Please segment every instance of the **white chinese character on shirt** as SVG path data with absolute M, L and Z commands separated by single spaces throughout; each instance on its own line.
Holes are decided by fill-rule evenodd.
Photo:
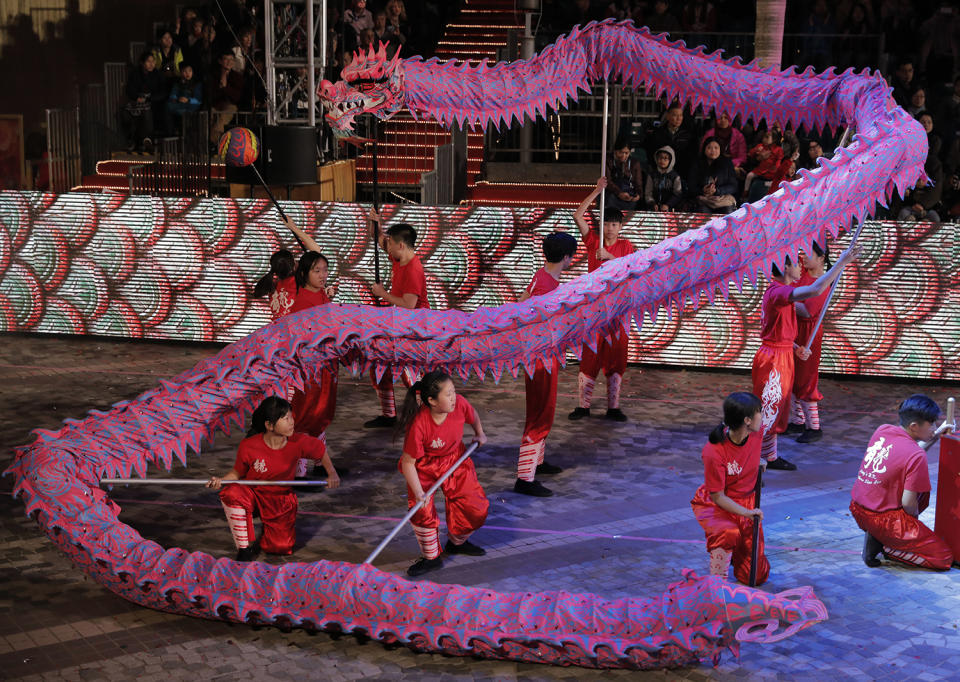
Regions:
M 266 462 L 262 459 L 257 459 L 254 463 L 252 468 L 259 473 L 264 474 L 267 470 Z
M 444 447 L 445 443 L 442 439 L 436 438 L 431 442 L 430 447 L 432 449 L 439 449 Z
M 887 458 L 892 447 L 892 444 L 884 446 L 885 437 L 880 437 L 875 443 L 868 448 L 865 454 L 863 462 L 864 467 L 872 467 L 872 474 L 881 474 L 887 471 L 884 463 Z
M 739 475 L 742 471 L 742 469 L 738 462 L 734 460 L 735 461 L 728 462 L 726 466 L 728 475 L 733 476 Z

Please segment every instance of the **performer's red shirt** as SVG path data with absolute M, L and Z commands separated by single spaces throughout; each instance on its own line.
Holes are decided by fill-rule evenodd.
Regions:
M 401 265 L 396 262 L 392 262 L 392 270 L 390 294 L 401 298 L 406 294 L 413 294 L 417 296 L 416 309 L 430 308 L 427 296 L 426 278 L 422 264 L 418 256 L 414 255 L 406 265 Z
M 551 292 L 559 286 L 560 282 L 542 267 L 534 275 L 526 290 L 532 296 L 539 296 Z
M 303 287 L 297 292 L 295 300 L 290 312 L 294 313 L 319 305 L 329 304 L 330 300 L 323 289 L 315 292 Z
M 708 493 L 722 492 L 731 497 L 742 497 L 754 493 L 761 454 L 762 430 L 750 434 L 744 444 L 736 445 L 728 437 L 718 444 L 707 443 L 703 448 L 701 456 L 704 463 L 704 473 L 705 487 Z
M 852 500 L 865 508 L 878 512 L 901 508 L 903 491 L 910 490 L 919 494 L 929 493 L 931 489 L 926 453 L 918 444 L 900 425 L 881 425 L 874 433 L 867 449 L 852 490 Z
M 276 282 L 275 291 L 270 295 L 269 304 L 273 321 L 277 320 L 290 312 L 295 300 L 297 292 L 297 286 L 294 276 L 289 276 Z
M 600 267 L 605 263 L 610 261 L 602 261 L 597 258 L 596 253 L 601 243 L 599 234 L 592 230 L 582 239 L 587 251 L 588 267 L 588 272 L 592 272 Z M 616 258 L 622 257 L 631 254 L 636 250 L 634 246 L 628 239 L 618 238 L 616 242 L 611 246 L 604 246 L 605 250 Z
M 240 442 L 234 467 L 240 478 L 246 480 L 293 480 L 299 458 L 322 459 L 327 450 L 323 441 L 303 433 L 295 433 L 288 438 L 284 447 L 280 449 L 269 448 L 264 440 L 264 434 L 256 434 Z M 282 486 L 260 486 L 256 489 L 265 492 L 276 492 L 290 489 Z
M 461 454 L 463 450 L 463 434 L 464 424 L 475 424 L 477 419 L 475 410 L 465 398 L 458 393 L 454 411 L 448 414 L 441 424 L 435 424 L 429 407 L 425 405 L 421 407 L 407 431 L 404 443 L 403 452 L 416 460 L 425 457 L 441 457 Z
M 810 314 L 809 318 L 797 317 L 797 335 L 796 340 L 798 344 L 805 346 L 824 306 L 829 295 L 829 287 L 818 296 L 809 299 L 805 299 L 802 303 Z M 797 286 L 806 286 L 811 284 L 817 280 L 804 269 Z M 818 333 L 822 337 L 823 329 L 822 324 Z
M 797 332 L 797 319 L 794 304 L 790 297 L 794 286 L 773 281 L 763 294 L 761 306 L 761 322 L 760 335 L 764 344 L 771 346 L 781 346 L 786 345 L 792 347 Z

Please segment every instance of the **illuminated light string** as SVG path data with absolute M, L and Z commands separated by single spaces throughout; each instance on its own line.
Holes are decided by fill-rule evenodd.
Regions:
M 343 131 L 362 110 L 387 118 L 404 107 L 445 124 L 504 125 L 561 105 L 600 77 L 645 83 L 659 94 L 740 116 L 815 127 L 857 125 L 853 144 L 764 200 L 627 256 L 528 301 L 472 311 L 375 309 L 352 305 L 322 306 L 286 317 L 246 337 L 188 371 L 135 398 L 52 431 L 35 431 L 36 441 L 18 450 L 9 471 L 15 478 L 14 491 L 55 543 L 84 571 L 116 594 L 150 607 L 199 617 L 359 630 L 386 642 L 399 642 L 417 650 L 592 667 L 657 668 L 712 660 L 741 641 L 777 641 L 827 617 L 825 608 L 808 587 L 772 594 L 684 571 L 682 579 L 654 598 L 607 600 L 593 595 L 553 592 L 505 594 L 467 586 L 412 583 L 369 566 L 327 561 L 279 566 L 241 564 L 146 541 L 117 518 L 117 510 L 95 484 L 103 477 L 145 476 L 150 465 L 169 468 L 219 431 L 240 425 L 264 396 L 310 381 L 325 364 L 342 361 L 357 373 L 372 367 L 446 368 L 458 376 L 527 372 L 538 361 L 548 361 L 648 314 L 672 319 L 706 295 L 708 302 L 741 296 L 732 292 L 788 256 L 843 229 L 922 178 L 927 139 L 922 127 L 899 107 L 888 108 L 889 88 L 877 74 L 766 70 L 682 47 L 623 21 L 579 26 L 532 60 L 481 67 L 415 59 L 393 61 L 381 90 L 370 98 L 351 90 L 349 77 L 385 65 L 374 52 L 344 70 L 345 83 L 323 84 L 329 120 Z M 0 194 L 4 223 L 25 195 Z M 184 290 L 184 315 L 201 316 L 201 306 Z M 343 114 L 343 103 L 364 103 Z

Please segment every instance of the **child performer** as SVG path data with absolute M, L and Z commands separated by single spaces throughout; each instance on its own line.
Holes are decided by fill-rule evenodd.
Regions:
M 424 498 L 426 492 L 465 452 L 463 441 L 464 424 L 470 424 L 475 434 L 473 441 L 481 445 L 487 441 L 478 414 L 466 399 L 457 394 L 451 377 L 442 371 L 436 370 L 427 374 L 408 389 L 397 428 L 405 437 L 399 468 L 407 484 L 408 509 Z M 468 537 L 485 523 L 490 503 L 477 479 L 474 463 L 468 457 L 441 486 L 445 501 L 448 538 L 443 550 L 448 554 L 484 555 L 486 550 L 468 541 Z M 437 512 L 432 498 L 410 519 L 423 555 L 406 572 L 413 578 L 443 566 L 440 551 Z M 422 405 L 417 402 L 418 390 Z
M 628 419 L 619 407 L 619 398 L 622 380 L 627 366 L 628 333 L 619 326 L 610 336 L 609 343 L 604 334 L 597 334 L 595 353 L 587 344 L 583 346 L 578 379 L 579 406 L 569 414 L 569 419 L 576 420 L 589 416 L 593 392 L 597 375 L 602 368 L 607 382 L 608 407 L 605 418 L 623 423 Z M 585 214 L 590 205 L 607 184 L 606 178 L 599 178 L 596 189 L 580 204 L 573 217 L 578 227 L 587 251 L 588 271 L 592 272 L 600 267 L 607 261 L 631 254 L 635 249 L 631 242 L 619 237 L 623 222 L 623 212 L 616 208 L 607 207 L 604 212 L 602 228 L 602 241 L 599 234 L 591 230 L 585 218 Z
M 855 246 L 843 252 L 835 266 L 807 286 L 794 286 L 800 277 L 800 268 L 786 256 L 783 273 L 776 265 L 772 266 L 773 280 L 764 293 L 761 304 L 761 344 L 754 358 L 752 368 L 753 391 L 763 402 L 763 439 L 762 456 L 768 460 L 768 469 L 795 470 L 795 465 L 777 455 L 777 434 L 785 432 L 789 418 L 789 403 L 794 375 L 794 352 L 803 360 L 809 359 L 809 352 L 795 343 L 797 323 L 794 303 L 812 298 L 824 292 L 841 272 L 843 267 L 857 256 L 859 251 Z
M 916 394 L 906 399 L 899 407 L 899 425 L 885 424 L 876 429 L 870 441 L 853 487 L 850 510 L 859 527 L 866 532 L 862 558 L 868 567 L 878 567 L 882 562 L 876 557 L 882 551 L 885 557 L 904 563 L 937 570 L 950 569 L 953 559 L 950 547 L 917 518 L 928 505 L 931 488 L 925 451 L 918 445 L 918 441 L 930 441 L 934 434 L 934 422 L 941 415 L 938 405 L 926 395 Z
M 415 251 L 417 233 L 413 227 L 404 223 L 397 223 L 387 229 L 381 240 L 381 245 L 392 261 L 390 292 L 377 282 L 370 287 L 372 295 L 383 300 L 392 305 L 409 309 L 429 308 L 425 275 L 422 264 Z M 394 427 L 396 423 L 396 411 L 393 382 L 393 370 L 388 366 L 378 383 L 374 367 L 370 369 L 371 381 L 377 392 L 381 406 L 381 415 L 364 423 L 364 428 L 379 428 Z M 371 209 L 370 216 L 371 223 L 379 223 L 381 217 Z M 403 373 L 402 378 L 406 386 L 410 386 L 412 378 Z
M 748 158 L 757 164 L 747 175 L 744 183 L 743 200 L 749 200 L 751 186 L 755 178 L 763 180 L 772 180 L 777 173 L 779 165 L 783 157 L 783 148 L 775 142 L 773 130 L 765 130 L 760 135 L 760 142 L 749 151 Z
M 324 368 L 321 373 L 321 379 L 319 383 L 308 381 L 303 391 L 292 391 L 291 405 L 301 431 L 325 442 L 325 430 L 333 420 L 336 409 L 338 382 L 338 372 Z M 329 269 L 329 263 L 326 257 L 315 251 L 309 251 L 301 257 L 295 275 L 297 291 L 294 303 L 290 310 L 291 314 L 319 305 L 329 304 L 336 291 L 335 287 L 326 285 Z M 307 458 L 301 458 L 298 464 L 296 474 L 299 479 L 307 475 Z
M 704 484 L 700 486 L 691 502 L 695 516 L 706 533 L 707 550 L 710 555 L 710 574 L 727 578 L 732 558 L 735 578 L 741 583 L 748 584 L 751 567 L 754 517 L 759 524 L 763 517 L 762 509 L 755 508 L 755 487 L 760 467 L 764 464 L 760 456 L 762 435 L 761 402 L 753 393 L 738 392 L 729 395 L 723 402 L 724 421 L 712 430 L 701 454 L 704 464 Z M 771 566 L 764 553 L 763 531 L 761 526 L 758 538 L 759 546 L 756 576 L 758 586 L 767 580 Z
M 538 360 L 532 377 L 524 373 L 526 400 L 526 419 L 520 449 L 518 465 L 518 477 L 514 487 L 514 492 L 539 497 L 549 497 L 554 493 L 535 479 L 536 474 L 554 474 L 562 472 L 563 468 L 544 462 L 545 440 L 551 429 L 555 413 L 558 385 L 559 363 L 555 359 L 549 372 L 542 361 Z M 571 265 L 577 246 L 576 239 L 571 235 L 561 232 L 553 232 L 543 239 L 542 248 L 546 262 L 543 268 L 537 271 L 528 287 L 519 298 L 520 303 L 531 297 L 545 294 L 559 287 L 559 275 Z
M 821 325 L 810 346 L 810 355 L 808 359 L 795 358 L 795 373 L 792 392 L 792 407 L 790 421 L 787 432 L 794 432 L 794 424 L 799 425 L 801 434 L 797 439 L 797 443 L 809 443 L 819 441 L 822 437 L 818 405 L 823 396 L 818 389 L 818 375 L 822 349 L 823 326 Z M 828 290 L 819 295 L 796 304 L 797 316 L 797 332 L 795 343 L 797 347 L 805 347 L 812 333 L 829 294 Z M 805 254 L 803 269 L 799 282 L 800 286 L 810 285 L 830 267 L 828 247 L 823 249 L 813 241 L 811 254 Z
M 273 322 L 289 313 L 294 303 L 297 291 L 297 285 L 295 279 L 296 264 L 293 255 L 289 250 L 281 249 L 270 256 L 270 271 L 255 284 L 253 295 L 254 299 L 269 296 L 269 305 Z M 307 251 L 320 252 L 320 248 L 316 241 L 303 231 L 288 217 L 285 221 L 285 225 L 297 236 Z
M 295 433 L 293 415 L 290 404 L 285 400 L 276 396 L 269 396 L 253 412 L 251 429 L 239 446 L 235 464 L 224 477 L 212 476 L 205 486 L 217 491 L 223 483 L 238 480 L 289 480 L 293 477 L 299 458 L 305 456 L 320 460 L 328 474 L 328 488 L 333 489 L 339 487 L 339 479 L 323 442 L 304 434 Z M 289 486 L 254 486 L 226 485 L 219 494 L 238 551 L 236 561 L 252 561 L 261 550 L 275 554 L 291 554 L 295 541 L 296 495 Z M 263 525 L 262 539 L 254 540 L 253 514 L 259 512 Z

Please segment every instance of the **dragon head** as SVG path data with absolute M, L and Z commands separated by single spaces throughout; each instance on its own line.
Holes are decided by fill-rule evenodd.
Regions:
M 325 117 L 336 135 L 341 136 L 351 134 L 357 114 L 371 113 L 384 120 L 393 116 L 404 105 L 403 80 L 403 69 L 399 59 L 399 49 L 392 59 L 387 59 L 385 43 L 381 43 L 377 51 L 372 48 L 367 52 L 355 52 L 351 63 L 341 71 L 342 80 L 335 83 L 324 80 L 320 83 L 318 95 L 326 110 Z

